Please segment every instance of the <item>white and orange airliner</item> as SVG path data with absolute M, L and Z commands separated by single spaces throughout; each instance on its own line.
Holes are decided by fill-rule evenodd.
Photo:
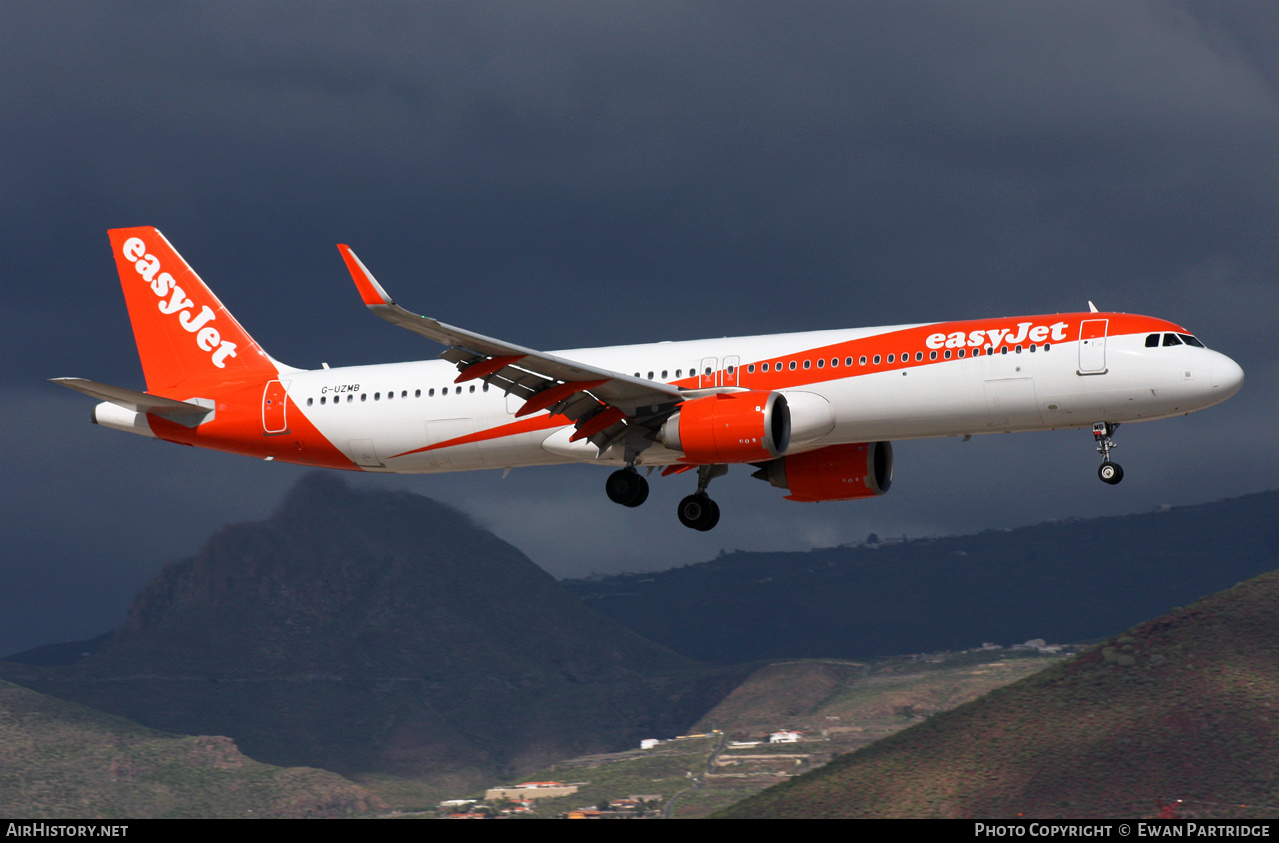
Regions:
M 613 466 L 605 488 L 610 500 L 633 508 L 646 499 L 649 485 L 637 468 L 663 467 L 662 476 L 696 469 L 697 489 L 678 504 L 678 519 L 691 529 L 710 530 L 719 520 L 719 508 L 705 493 L 710 480 L 743 463 L 795 501 L 848 500 L 885 494 L 894 474 L 891 440 L 1068 428 L 1092 428 L 1103 482 L 1119 483 L 1123 469 L 1109 457 L 1118 424 L 1176 416 L 1220 403 L 1240 390 L 1244 373 L 1232 359 L 1207 348 L 1185 328 L 1159 318 L 1110 312 L 1083 312 L 541 352 L 415 315 L 397 305 L 348 246 L 337 246 L 366 305 L 377 315 L 447 347 L 436 360 L 313 370 L 294 369 L 273 359 L 250 337 L 158 230 L 141 226 L 109 232 L 146 382 L 145 393 L 69 377 L 55 381 L 101 400 L 92 413 L 97 424 L 179 443 L 299 464 L 370 472 L 427 473 L 579 462 Z

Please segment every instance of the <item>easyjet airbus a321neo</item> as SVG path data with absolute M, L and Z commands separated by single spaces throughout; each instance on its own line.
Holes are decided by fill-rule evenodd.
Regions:
M 426 473 L 578 462 L 612 466 L 605 492 L 616 503 L 638 507 L 648 495 L 648 482 L 636 469 L 663 466 L 662 475 L 695 470 L 696 491 L 679 502 L 678 517 L 688 528 L 710 530 L 720 517 L 706 486 L 734 464 L 751 465 L 755 476 L 787 491 L 794 502 L 848 500 L 885 494 L 894 475 L 891 440 L 1066 428 L 1092 428 L 1103 482 L 1119 483 L 1123 469 L 1109 457 L 1118 424 L 1180 415 L 1222 402 L 1240 389 L 1244 373 L 1232 359 L 1208 349 L 1185 328 L 1159 318 L 1110 312 L 1086 312 L 541 352 L 415 315 L 397 305 L 348 246 L 337 247 L 365 303 L 376 315 L 445 346 L 439 360 L 312 370 L 293 369 L 274 360 L 243 329 L 158 230 L 140 227 L 109 232 L 145 377 L 146 393 L 68 377 L 56 382 L 102 400 L 92 415 L 97 424 L 174 442 L 292 463 L 371 472 Z

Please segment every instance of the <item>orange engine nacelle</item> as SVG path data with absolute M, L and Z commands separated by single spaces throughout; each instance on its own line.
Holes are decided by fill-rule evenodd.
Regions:
M 660 436 L 662 443 L 668 448 L 684 452 L 686 461 L 697 464 L 756 462 L 776 458 L 785 453 L 790 439 L 790 414 L 786 399 L 779 393 L 760 391 L 745 391 L 712 395 L 685 402 L 663 425 Z
M 762 466 L 752 476 L 769 481 L 773 486 L 789 490 L 788 500 L 816 502 L 820 501 L 847 500 L 877 496 L 886 493 L 891 485 L 893 470 L 892 445 L 888 442 L 875 442 L 835 445 L 774 460 Z

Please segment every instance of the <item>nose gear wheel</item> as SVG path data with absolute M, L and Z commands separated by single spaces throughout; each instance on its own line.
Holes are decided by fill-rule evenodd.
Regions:
M 1118 484 L 1123 478 L 1124 472 L 1120 465 L 1111 461 L 1110 456 L 1110 449 L 1118 447 L 1111 437 L 1118 427 L 1118 423 L 1098 422 L 1093 425 L 1093 433 L 1097 446 L 1097 452 L 1101 455 L 1102 463 L 1098 470 L 1098 476 L 1104 482 L 1110 485 Z
M 1099 467 L 1098 474 L 1100 479 L 1107 484 L 1114 485 L 1120 482 L 1123 477 L 1123 470 L 1121 466 L 1116 463 L 1106 462 Z

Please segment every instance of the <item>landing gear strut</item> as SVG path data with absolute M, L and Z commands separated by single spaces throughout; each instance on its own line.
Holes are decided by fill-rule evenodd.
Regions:
M 696 492 L 682 499 L 678 506 L 677 513 L 679 520 L 684 526 L 704 532 L 713 529 L 719 521 L 720 513 L 718 505 L 706 494 L 706 489 L 712 479 L 727 473 L 727 464 L 698 466 L 698 487 Z
M 606 481 L 606 493 L 611 501 L 629 507 L 638 507 L 647 499 L 649 492 L 649 486 L 647 480 L 637 472 L 632 465 L 612 473 Z
M 1097 422 L 1093 426 L 1093 433 L 1097 446 L 1097 451 L 1101 456 L 1102 462 L 1098 470 L 1098 476 L 1104 482 L 1111 485 L 1117 484 L 1123 479 L 1124 473 L 1120 465 L 1111 461 L 1110 456 L 1110 450 L 1118 445 L 1110 438 L 1118 427 L 1118 423 Z

